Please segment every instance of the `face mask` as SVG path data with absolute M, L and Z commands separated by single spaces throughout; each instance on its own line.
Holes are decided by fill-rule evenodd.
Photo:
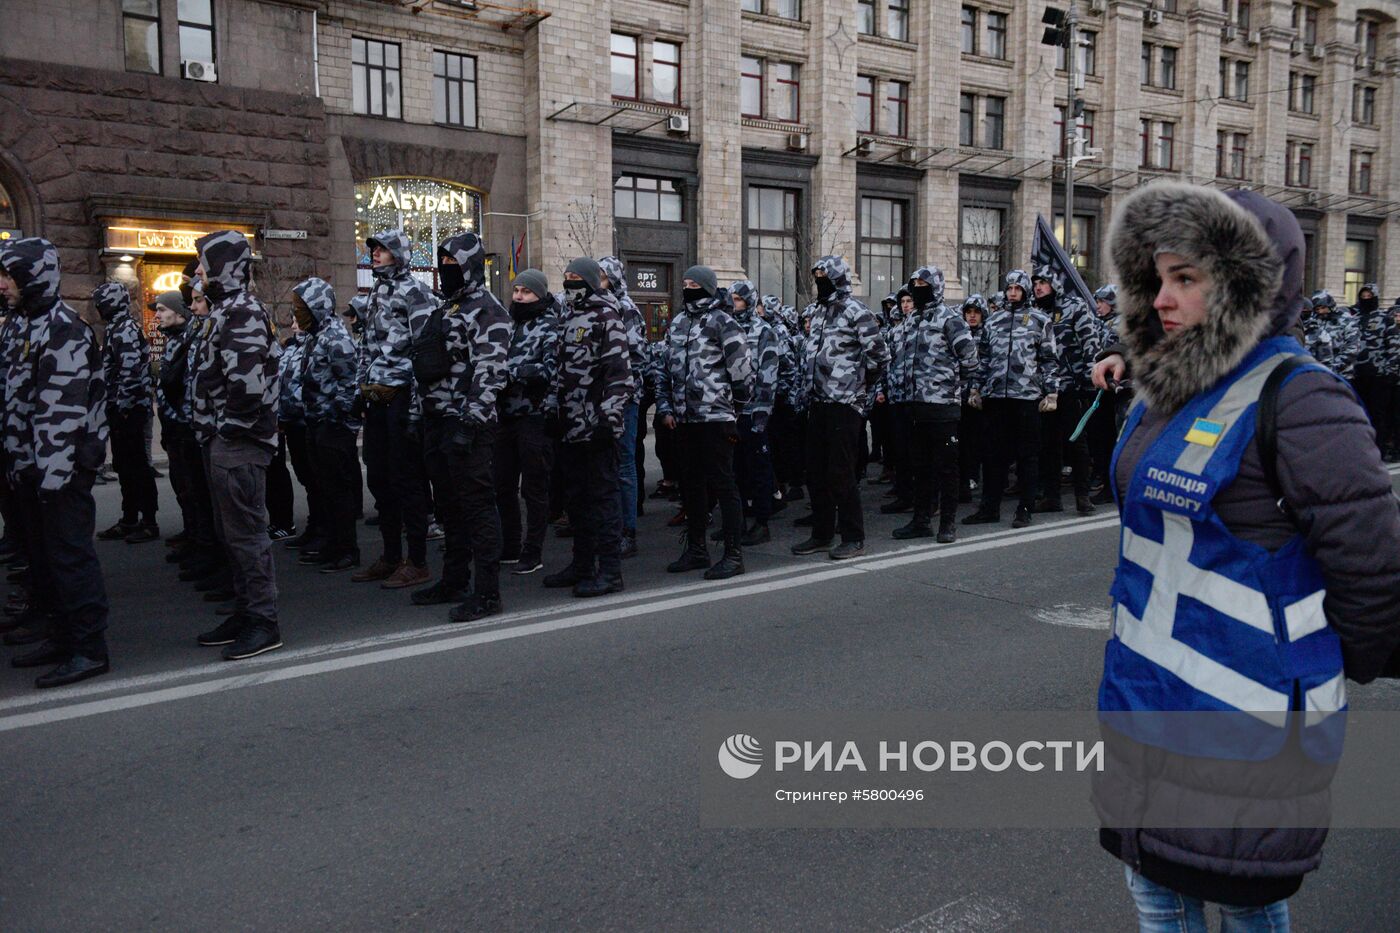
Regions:
M 460 265 L 443 263 L 439 265 L 439 279 L 442 293 L 449 297 L 458 293 L 465 284 L 465 278 Z
M 1379 299 L 1375 297 L 1369 298 L 1360 298 L 1357 303 L 1358 309 L 1363 312 L 1372 312 L 1378 309 L 1379 303 Z
M 836 286 L 830 278 L 825 277 L 815 278 L 815 281 L 819 300 L 825 301 L 834 295 L 836 291 Z
M 934 288 L 931 285 L 923 284 L 912 286 L 911 291 L 912 295 L 916 304 L 921 307 L 925 306 L 933 301 Z
M 1055 299 L 1054 293 L 1051 292 L 1042 297 L 1035 298 L 1035 306 L 1042 309 L 1050 309 L 1054 307 Z
M 711 296 L 702 288 L 683 288 L 683 298 L 686 303 L 693 303 L 703 301 Z
M 544 304 L 542 300 L 536 299 L 535 301 L 527 302 L 512 301 L 509 311 L 513 319 L 518 322 L 522 322 L 530 320 L 537 316 L 543 308 Z

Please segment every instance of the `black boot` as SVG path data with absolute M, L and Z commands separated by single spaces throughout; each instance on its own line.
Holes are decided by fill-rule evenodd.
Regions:
M 708 569 L 703 576 L 708 580 L 724 580 L 745 572 L 739 535 L 726 535 L 724 551 L 721 559 Z
M 667 566 L 667 573 L 681 573 L 699 569 L 707 569 L 710 565 L 706 543 L 705 543 L 703 533 L 698 537 L 687 535 L 686 547 L 678 558 Z
M 624 588 L 623 580 L 620 572 L 614 575 L 600 571 L 595 577 L 579 581 L 573 588 L 573 596 L 580 598 L 593 598 L 617 592 L 621 592 Z
M 1076 509 L 1079 515 L 1090 515 L 1095 514 L 1097 510 L 1088 496 L 1076 496 Z
M 941 519 L 937 535 L 937 543 L 953 543 L 956 539 L 956 524 L 953 517 L 945 517 Z
M 772 537 L 767 523 L 755 521 L 745 533 L 740 542 L 742 546 L 747 547 L 769 542 Z
M 915 512 L 908 524 L 894 529 L 892 537 L 897 540 L 905 540 L 918 538 L 931 537 L 933 534 L 928 517 Z

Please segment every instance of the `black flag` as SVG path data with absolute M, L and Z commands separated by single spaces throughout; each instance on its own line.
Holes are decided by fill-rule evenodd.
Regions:
M 1095 303 L 1093 293 L 1087 286 L 1056 238 L 1050 225 L 1042 215 L 1038 214 L 1036 227 L 1031 248 L 1033 269 L 1047 265 L 1060 273 L 1067 292 L 1078 295 L 1089 309 L 1094 309 Z

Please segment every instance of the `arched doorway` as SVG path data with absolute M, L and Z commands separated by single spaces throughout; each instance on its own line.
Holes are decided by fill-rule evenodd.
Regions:
M 14 202 L 4 184 L 0 180 L 0 241 L 22 237 L 23 233 L 20 227 L 18 212 Z

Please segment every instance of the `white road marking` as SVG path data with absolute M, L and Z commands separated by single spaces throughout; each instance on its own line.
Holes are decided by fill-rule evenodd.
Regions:
M 105 683 L 82 685 L 60 695 L 21 696 L 0 702 L 0 711 L 20 709 L 54 701 L 58 704 L 37 710 L 0 716 L 0 732 L 74 719 L 448 651 L 752 596 L 759 596 L 901 566 L 1043 541 L 1117 526 L 1117 516 L 1075 519 L 1029 530 L 1008 530 L 980 536 L 962 544 L 913 546 L 883 555 L 870 555 L 844 562 L 790 564 L 730 581 L 690 584 L 599 600 L 582 612 L 574 605 L 532 610 L 483 621 L 492 628 L 450 625 L 307 648 L 237 664 L 234 668 L 222 662 Z M 121 695 L 86 699 L 122 691 Z
M 1056 626 L 1097 630 L 1108 630 L 1111 626 L 1111 610 L 1103 607 L 1087 607 L 1068 604 L 1060 604 L 1052 607 L 1036 610 L 1035 617 L 1040 621 Z
M 891 933 L 988 933 L 1006 928 L 1020 919 L 1020 913 L 1015 903 L 1011 899 L 997 896 L 967 895 L 895 928 Z

